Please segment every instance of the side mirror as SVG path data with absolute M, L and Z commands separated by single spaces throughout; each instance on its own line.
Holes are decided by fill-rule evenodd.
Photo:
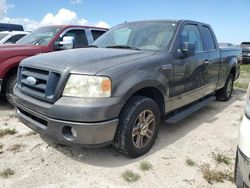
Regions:
M 196 55 L 195 54 L 195 44 L 190 42 L 183 42 L 181 50 L 185 57 L 188 57 Z
M 73 49 L 74 47 L 74 37 L 70 36 L 64 36 L 62 41 L 59 42 L 55 44 L 55 49 L 58 50 L 64 50 Z

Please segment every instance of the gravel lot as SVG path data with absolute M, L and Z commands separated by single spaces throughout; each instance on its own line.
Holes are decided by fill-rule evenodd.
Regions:
M 204 164 L 209 164 L 211 169 L 223 172 L 226 172 L 232 176 L 234 165 L 234 160 L 237 143 L 238 133 L 239 127 L 244 109 L 245 99 L 245 92 L 236 89 L 231 100 L 227 102 L 221 102 L 215 101 L 208 106 L 195 113 L 186 119 L 174 125 L 166 125 L 162 124 L 159 135 L 153 148 L 148 154 L 136 159 L 129 159 L 113 151 L 111 147 L 96 149 L 87 149 L 76 147 L 67 147 L 54 144 L 52 141 L 35 134 L 15 117 L 15 111 L 0 98 L 0 129 L 14 129 L 18 132 L 10 132 L 14 135 L 0 135 L 0 187 L 49 187 L 53 188 L 62 187 L 139 187 L 147 188 L 158 187 L 183 187 L 187 188 L 192 187 L 222 187 L 226 188 L 235 187 L 234 183 L 230 181 L 218 182 L 211 181 L 209 184 L 203 176 L 204 170 Z M 127 182 L 121 174 L 129 169 L 141 177 L 136 182 Z M 147 172 L 139 168 L 142 161 L 148 161 L 152 166 Z M 220 156 L 223 161 L 215 160 L 216 156 Z

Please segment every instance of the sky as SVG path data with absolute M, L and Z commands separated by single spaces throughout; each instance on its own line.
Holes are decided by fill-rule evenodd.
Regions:
M 38 27 L 45 25 L 56 24 L 71 24 L 92 25 L 110 28 L 120 23 L 127 21 L 154 19 L 186 19 L 204 22 L 211 25 L 216 35 L 219 42 L 229 42 L 234 44 L 238 44 L 244 41 L 250 41 L 250 19 L 249 15 L 250 9 L 250 0 L 172 0 L 126 0 L 122 1 L 116 0 L 0 0 L 0 22 L 19 23 L 23 24 L 27 30 L 33 30 Z

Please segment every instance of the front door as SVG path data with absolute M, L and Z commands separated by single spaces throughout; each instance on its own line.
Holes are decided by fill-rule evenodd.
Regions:
M 173 75 L 172 79 L 169 84 L 170 86 L 169 96 L 172 103 L 172 110 L 190 103 L 204 96 L 203 90 L 206 86 L 204 76 L 204 66 L 208 58 L 208 54 L 205 50 L 204 46 L 204 42 L 202 38 L 199 25 L 193 24 L 184 24 L 179 34 L 176 51 L 180 52 L 182 48 L 182 44 L 185 42 L 193 43 L 195 46 L 195 56 L 183 57 L 180 56 L 175 58 L 173 65 Z

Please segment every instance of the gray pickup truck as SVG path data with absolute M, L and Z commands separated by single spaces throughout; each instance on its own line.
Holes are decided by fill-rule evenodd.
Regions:
M 239 61 L 241 54 L 241 49 L 235 48 L 228 48 L 219 49 L 216 38 L 210 26 L 206 24 L 193 21 L 182 20 L 178 21 L 170 20 L 155 20 L 126 23 L 116 26 L 96 40 L 90 48 L 70 50 L 39 55 L 23 60 L 18 68 L 18 81 L 14 90 L 17 115 L 21 121 L 35 131 L 53 139 L 57 142 L 70 145 L 77 144 L 87 147 L 94 147 L 112 144 L 116 150 L 130 157 L 135 158 L 148 152 L 153 145 L 157 136 L 161 120 L 170 123 L 175 123 L 204 106 L 216 98 L 226 102 L 231 96 L 233 88 L 233 83 L 239 76 Z

